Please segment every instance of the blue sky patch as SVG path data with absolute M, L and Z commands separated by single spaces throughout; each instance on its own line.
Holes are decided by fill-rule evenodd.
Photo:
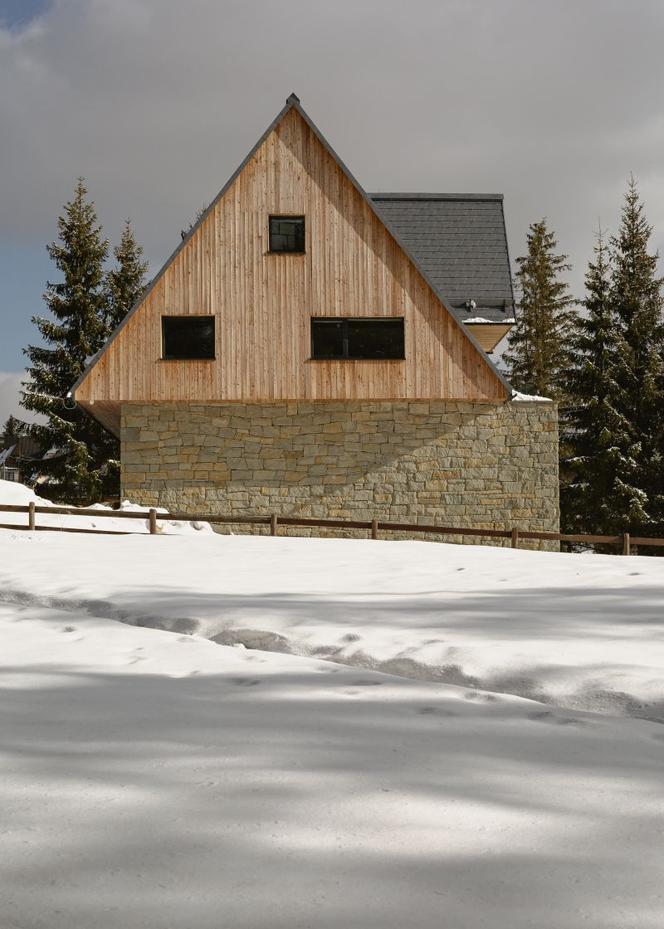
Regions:
M 27 25 L 37 17 L 45 12 L 50 5 L 51 0 L 0 0 L 0 24 L 14 31 L 19 30 Z

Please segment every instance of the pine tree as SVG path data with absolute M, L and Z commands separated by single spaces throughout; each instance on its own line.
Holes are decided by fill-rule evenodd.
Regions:
M 113 250 L 117 266 L 107 274 L 108 299 L 107 322 L 109 333 L 115 329 L 138 300 L 145 288 L 145 280 L 148 264 L 143 258 L 143 248 L 137 244 L 129 219 L 124 227 L 119 245 Z
M 636 183 L 632 176 L 625 195 L 619 232 L 611 241 L 613 250 L 613 269 L 611 277 L 611 302 L 618 324 L 621 340 L 616 376 L 619 387 L 617 409 L 630 424 L 636 446 L 634 467 L 625 481 L 641 501 L 641 505 L 632 515 L 629 528 L 633 531 L 651 535 L 657 527 L 664 528 L 664 337 L 662 279 L 657 276 L 658 255 L 647 252 L 652 229 L 645 218 Z
M 0 435 L 0 450 L 4 449 L 16 443 L 20 438 L 26 434 L 27 428 L 26 424 L 18 420 L 17 418 L 10 414 L 4 426 L 3 431 Z
M 96 420 L 77 408 L 66 409 L 63 399 L 81 374 L 90 358 L 101 346 L 106 336 L 107 300 L 104 285 L 104 265 L 109 247 L 102 235 L 93 203 L 87 201 L 87 191 L 83 179 L 79 179 L 72 200 L 65 205 L 63 215 L 58 219 L 59 240 L 47 246 L 48 253 L 63 278 L 59 283 L 48 282 L 44 299 L 52 318 L 32 317 L 45 344 L 29 346 L 25 351 L 30 363 L 21 402 L 25 409 L 44 415 L 46 423 L 32 426 L 31 433 L 39 443 L 42 454 L 52 452 L 47 459 L 39 463 L 39 473 L 48 479 L 39 492 L 58 500 L 76 503 L 87 503 L 100 499 L 106 490 L 109 459 L 117 459 L 117 444 Z
M 527 255 L 517 258 L 518 270 L 516 276 L 517 289 L 520 294 L 518 319 L 509 336 L 508 349 L 504 357 L 510 371 L 510 379 L 515 388 L 526 393 L 560 399 L 563 395 L 564 374 L 568 367 L 570 357 L 569 336 L 574 317 L 571 307 L 574 302 L 569 294 L 567 283 L 561 279 L 562 273 L 571 269 L 566 256 L 556 254 L 557 243 L 554 233 L 548 229 L 546 218 L 529 226 Z
M 570 402 L 561 410 L 561 510 L 565 531 L 599 534 L 613 534 L 624 531 L 641 511 L 642 497 L 631 483 L 636 464 L 638 448 L 631 425 L 618 408 L 620 389 L 617 379 L 623 343 L 611 297 L 611 262 L 604 236 L 600 229 L 594 251 L 596 259 L 589 263 L 585 279 L 586 291 L 585 314 L 577 317 L 571 342 L 573 357 L 565 388 Z

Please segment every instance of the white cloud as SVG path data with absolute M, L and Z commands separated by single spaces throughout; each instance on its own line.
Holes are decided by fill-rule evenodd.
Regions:
M 22 381 L 26 380 L 26 373 L 0 372 L 0 432 L 10 414 L 22 421 L 30 423 L 44 421 L 43 417 L 21 407 L 19 401 Z
M 24 411 L 19 405 L 19 392 L 21 385 L 21 381 L 25 378 L 25 374 L 13 373 L 6 373 L 0 372 L 0 432 L 10 414 L 15 416 L 20 419 L 32 418 L 28 411 Z
M 19 34 L 0 31 L 0 160 L 4 168 L 0 202 L 0 235 L 43 243 L 53 239 L 55 220 L 79 173 L 86 176 L 106 231 L 115 237 L 123 219 L 130 214 L 150 257 L 159 265 L 177 243 L 180 229 L 213 197 L 293 90 L 366 189 L 504 191 L 512 255 L 522 254 L 527 225 L 546 214 L 575 265 L 574 282 L 578 293 L 597 221 L 615 229 L 625 182 L 631 170 L 638 177 L 656 233 L 654 245 L 664 245 L 664 123 L 660 117 L 664 66 L 659 43 L 664 27 L 664 4 L 657 0 L 626 4 L 621 0 L 560 0 L 552 4 L 527 0 L 362 0 L 338 0 L 332 5 L 299 0 L 237 2 L 224 0 L 55 0 L 48 13 Z

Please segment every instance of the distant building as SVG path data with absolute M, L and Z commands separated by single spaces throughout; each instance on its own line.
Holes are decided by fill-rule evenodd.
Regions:
M 25 466 L 28 461 L 33 461 L 39 457 L 39 445 L 31 436 L 23 436 L 14 440 L 4 448 L 0 450 L 0 480 L 23 482 Z

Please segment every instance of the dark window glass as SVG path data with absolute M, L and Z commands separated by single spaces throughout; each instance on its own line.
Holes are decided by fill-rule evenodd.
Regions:
M 314 358 L 340 358 L 344 356 L 344 324 L 343 320 L 312 319 L 312 354 Z
M 269 252 L 288 253 L 303 253 L 305 249 L 305 221 L 304 216 L 270 216 L 269 221 Z
M 404 357 L 404 319 L 348 319 L 347 323 L 348 331 L 348 357 L 370 359 L 376 358 L 397 359 Z
M 344 319 L 312 318 L 312 358 L 317 359 L 403 359 L 405 355 L 403 318 L 348 318 Z
M 213 316 L 163 316 L 162 321 L 163 351 L 163 359 L 180 359 L 184 360 L 215 359 L 215 322 Z

